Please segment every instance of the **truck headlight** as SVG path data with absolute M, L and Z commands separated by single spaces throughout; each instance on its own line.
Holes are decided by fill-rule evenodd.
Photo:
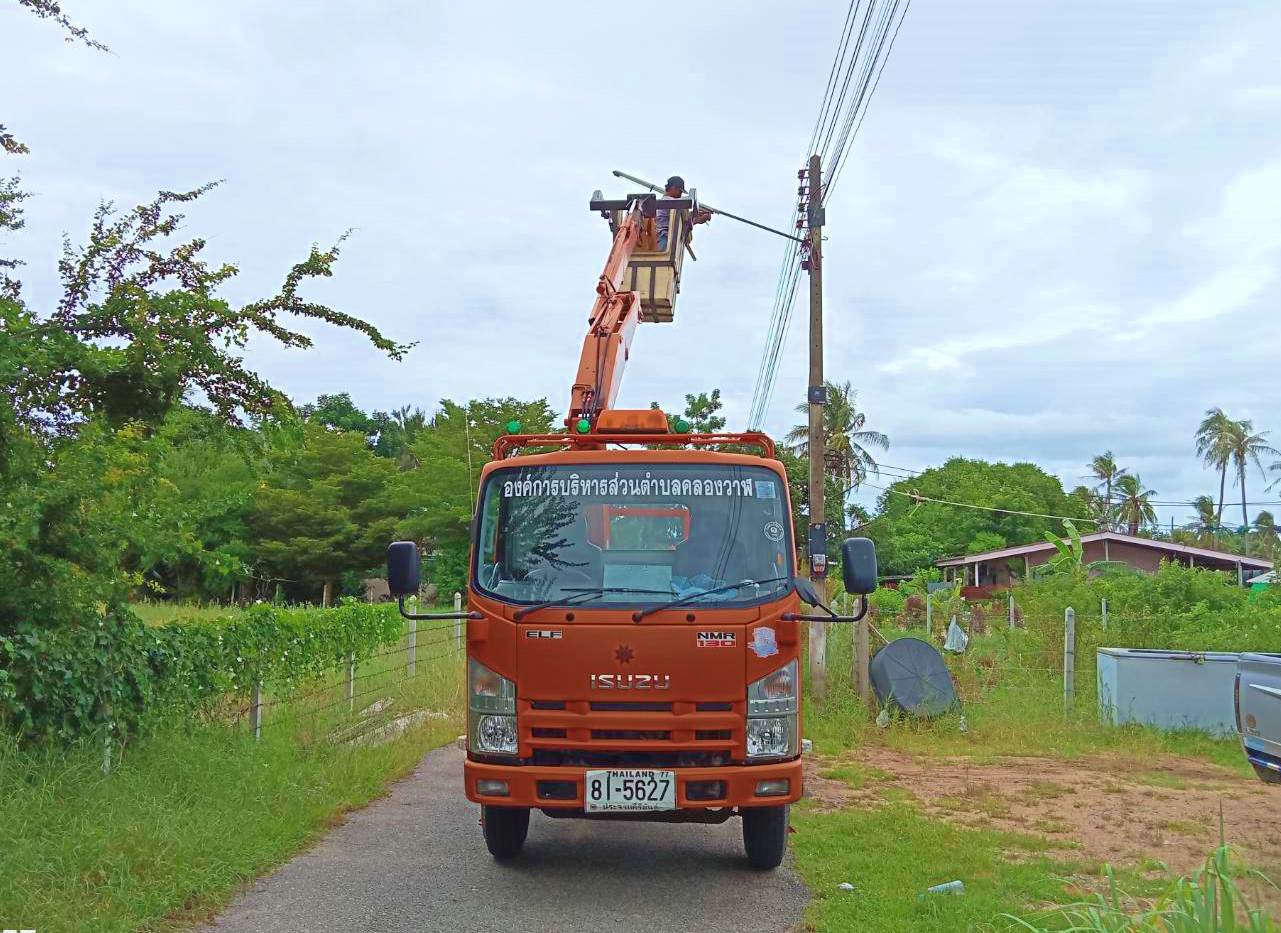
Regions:
M 518 750 L 518 737 L 516 715 L 516 684 L 472 658 L 468 659 L 469 744 L 473 752 L 515 755 Z
M 748 711 L 746 734 L 747 757 L 751 759 L 790 758 L 798 755 L 798 661 L 794 660 L 761 679 L 749 685 L 747 693 Z
M 749 758 L 786 758 L 794 755 L 795 741 L 795 716 L 748 718 L 746 734 L 747 754 Z
M 473 725 L 470 730 L 473 750 L 478 752 L 502 754 L 516 754 L 518 747 L 516 717 L 503 715 L 483 715 L 472 713 Z

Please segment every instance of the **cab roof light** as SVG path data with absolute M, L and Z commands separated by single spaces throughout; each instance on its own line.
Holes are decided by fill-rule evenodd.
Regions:
M 597 418 L 596 429 L 603 433 L 668 434 L 668 421 L 665 413 L 656 409 L 640 409 L 636 410 L 620 409 L 610 409 L 601 412 Z

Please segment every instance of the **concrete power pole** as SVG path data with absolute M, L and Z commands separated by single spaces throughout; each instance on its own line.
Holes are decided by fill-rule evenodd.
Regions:
M 807 224 L 810 248 L 808 257 L 810 284 L 808 423 L 809 485 L 809 550 L 811 579 L 822 589 L 827 567 L 824 488 L 825 464 L 824 407 L 826 399 L 823 365 L 822 252 L 823 201 L 821 159 L 816 153 L 810 157 L 808 172 Z M 826 622 L 810 622 L 809 659 L 812 691 L 820 697 L 824 692 L 826 675 Z

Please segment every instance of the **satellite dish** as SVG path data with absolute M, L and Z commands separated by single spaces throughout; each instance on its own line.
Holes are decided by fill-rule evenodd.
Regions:
M 908 637 L 894 640 L 878 651 L 871 660 L 869 668 L 870 678 L 876 697 L 882 706 L 895 705 L 914 717 L 927 718 L 949 711 L 959 704 L 952 678 L 941 654 L 930 644 L 920 639 Z

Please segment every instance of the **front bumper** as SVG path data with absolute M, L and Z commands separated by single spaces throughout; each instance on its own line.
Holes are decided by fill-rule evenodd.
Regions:
M 678 809 L 772 806 L 796 802 L 803 795 L 802 761 L 798 758 L 790 761 L 755 765 L 658 769 L 674 771 L 677 780 L 676 803 Z M 463 767 L 467 799 L 481 804 L 548 809 L 583 809 L 585 774 L 588 768 L 572 766 L 509 765 L 478 762 L 468 759 Z M 690 799 L 686 793 L 689 782 L 725 782 L 725 797 L 718 799 Z M 563 787 L 572 782 L 575 797 L 548 798 L 539 794 L 539 782 L 554 782 Z M 757 796 L 757 782 L 782 779 L 789 780 L 789 792 L 783 795 Z M 506 780 L 509 790 L 508 796 L 490 796 L 477 793 L 477 781 Z

